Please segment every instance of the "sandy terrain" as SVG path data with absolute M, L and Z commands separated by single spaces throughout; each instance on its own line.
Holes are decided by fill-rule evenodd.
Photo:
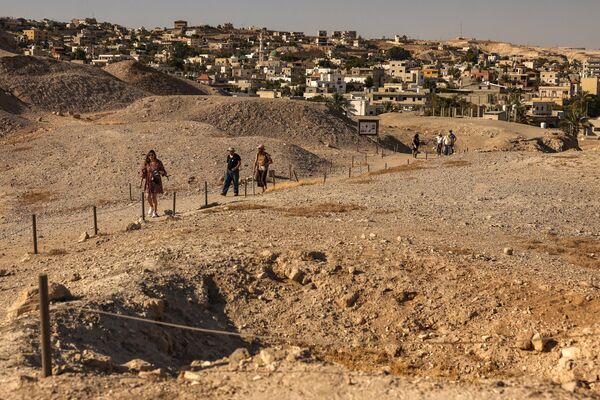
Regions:
M 131 96 L 123 106 L 74 116 L 48 113 L 58 94 L 50 91 L 37 106 L 13 91 L 1 98 L 5 115 L 26 122 L 0 138 L 4 174 L 0 175 L 0 332 L 0 398 L 315 398 L 499 399 L 599 397 L 600 230 L 598 185 L 600 160 L 597 144 L 584 143 L 583 150 L 544 154 L 553 145 L 558 151 L 565 140 L 536 128 L 466 119 L 421 118 L 403 114 L 382 116 L 382 142 L 377 148 L 370 139 L 356 138 L 351 121 L 317 103 L 224 98 L 212 96 Z M 235 145 L 243 159 L 242 178 L 251 176 L 251 161 L 258 143 L 264 143 L 275 160 L 276 186 L 263 195 L 252 196 L 252 186 L 242 186 L 250 196 L 219 197 L 225 148 Z M 160 214 L 171 208 L 172 192 L 177 192 L 177 216 L 140 221 L 138 170 L 144 152 L 154 147 L 171 175 L 161 199 Z M 51 286 L 52 342 L 55 377 L 41 379 L 35 290 L 38 273 L 48 273 Z M 393 150 L 397 144 L 402 151 L 416 130 L 428 137 L 450 126 L 458 133 L 458 155 L 442 158 L 420 155 L 417 161 Z M 115 317 L 98 311 L 134 316 L 157 322 L 234 333 L 225 335 Z M 37 214 L 40 255 L 32 255 L 30 214 Z M 113 107 L 121 100 L 95 92 L 96 107 L 103 110 L 101 98 Z M 99 235 L 93 235 L 91 207 L 98 206 Z M 210 208 L 203 209 L 205 180 L 208 184 Z M 129 87 L 103 71 L 98 77 Z M 289 181 L 289 167 L 297 172 L 300 182 Z M 35 85 L 23 77 L 18 86 Z
M 415 133 L 419 133 L 422 139 L 427 141 L 424 151 L 434 152 L 435 144 L 435 136 L 439 133 L 446 134 L 451 128 L 457 136 L 457 149 L 462 150 L 469 149 L 473 151 L 512 151 L 516 150 L 549 152 L 564 151 L 572 148 L 576 148 L 578 144 L 568 139 L 562 131 L 557 129 L 546 129 L 515 123 L 468 118 L 421 117 L 412 113 L 389 113 L 381 116 L 381 128 L 382 134 L 389 134 L 399 139 L 405 144 L 410 144 Z
M 575 389 L 583 395 L 597 393 L 598 314 L 598 218 L 592 218 L 598 205 L 594 174 L 580 172 L 582 166 L 597 171 L 599 154 L 535 155 L 528 153 L 470 153 L 447 159 L 421 161 L 407 166 L 401 156 L 384 157 L 391 170 L 358 177 L 330 179 L 326 185 L 317 184 L 276 191 L 255 198 L 227 199 L 222 207 L 198 211 L 199 198 L 183 199 L 180 218 L 152 220 L 135 233 L 122 232 L 127 222 L 135 219 L 137 207 L 112 213 L 108 205 L 101 213 L 102 236 L 78 244 L 75 239 L 89 224 L 75 219 L 86 215 L 74 212 L 69 218 L 48 215 L 42 223 L 41 255 L 21 260 L 29 245 L 28 234 L 10 239 L 0 267 L 14 274 L 3 277 L 0 301 L 8 309 L 16 292 L 35 283 L 35 273 L 47 271 L 52 281 L 65 284 L 77 299 L 53 307 L 55 361 L 61 376 L 48 382 L 35 379 L 37 363 L 35 312 L 5 321 L 2 327 L 12 339 L 3 343 L 5 370 L 15 371 L 5 378 L 7 393 L 42 395 L 41 389 L 51 384 L 56 397 L 98 392 L 108 386 L 121 398 L 162 393 L 191 397 L 199 394 L 233 398 L 299 397 L 319 398 L 325 393 L 368 398 L 372 392 L 383 397 L 428 398 L 521 398 L 537 394 L 550 398 L 571 398 L 561 385 L 577 380 L 591 389 Z M 118 320 L 79 311 L 82 306 L 176 323 L 245 333 L 240 340 Z M 544 352 L 520 350 L 523 335 L 539 332 L 556 342 Z M 163 378 L 126 371 L 118 366 L 138 357 L 162 370 Z M 238 347 L 246 347 L 251 355 L 227 357 Z M 180 374 L 196 369 L 197 386 Z M 381 165 L 381 159 L 372 154 L 373 167 Z M 510 246 L 513 256 L 503 253 Z

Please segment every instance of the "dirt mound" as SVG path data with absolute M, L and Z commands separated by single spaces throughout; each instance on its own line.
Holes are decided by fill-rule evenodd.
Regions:
M 4 31 L 0 31 L 0 50 L 2 50 L 11 53 L 16 53 L 17 49 L 16 46 L 16 42 L 14 36 Z
M 0 107 L 0 137 L 2 137 L 26 127 L 32 123 L 26 119 L 11 113 L 4 111 Z
M 208 93 L 180 79 L 173 77 L 142 64 L 136 61 L 124 61 L 108 65 L 103 69 L 108 73 L 123 81 L 133 85 L 139 89 L 146 91 L 155 95 L 206 95 Z
M 389 113 L 381 116 L 381 123 L 383 135 L 388 135 L 396 138 L 409 147 L 415 133 L 419 133 L 426 144 L 422 151 L 434 152 L 435 136 L 438 132 L 443 134 L 452 129 L 458 138 L 457 144 L 458 150 L 503 151 L 525 151 L 558 152 L 578 148 L 577 140 L 568 138 L 562 131 L 555 129 L 543 129 L 532 126 L 514 123 L 478 119 L 460 118 L 424 117 L 406 113 Z
M 26 108 L 24 104 L 12 95 L 10 93 L 0 90 L 0 110 L 11 113 L 16 114 L 20 113 L 26 110 Z
M 210 124 L 232 136 L 262 136 L 302 144 L 325 144 L 340 145 L 356 143 L 357 137 L 354 123 L 340 114 L 333 111 L 323 104 L 290 100 L 275 100 L 221 97 L 173 97 L 153 97 L 140 100 L 115 115 L 110 116 L 111 120 L 122 122 L 180 120 L 196 121 Z
M 111 75 L 95 67 L 70 63 L 44 58 L 25 56 L 17 56 L 0 58 L 0 88 L 11 93 L 22 102 L 44 111 L 59 111 L 88 112 L 105 110 L 123 107 L 140 98 L 149 95 L 144 91 L 122 82 Z
M 210 193 L 217 193 L 221 187 L 220 180 L 223 176 L 227 147 L 234 146 L 242 158 L 241 179 L 252 176 L 252 167 L 257 143 L 264 143 L 274 160 L 272 168 L 279 177 L 289 175 L 289 166 L 293 165 L 300 177 L 323 170 L 328 164 L 324 159 L 297 146 L 274 139 L 262 137 L 233 138 L 209 125 L 195 122 L 182 122 L 144 123 L 121 126 L 95 126 L 81 122 L 58 129 L 50 129 L 42 135 L 29 140 L 26 145 L 10 146 L 2 162 L 11 169 L 13 199 L 8 206 L 17 210 L 20 204 L 29 209 L 37 209 L 44 202 L 52 202 L 54 206 L 45 206 L 45 212 L 54 208 L 65 209 L 65 198 L 74 209 L 95 203 L 106 204 L 121 201 L 130 182 L 136 187 L 139 181 L 138 172 L 145 153 L 155 148 L 171 177 L 165 184 L 165 190 L 175 190 L 182 195 L 204 189 L 204 181 L 208 181 Z M 44 149 L 44 158 L 39 158 L 39 149 Z M 43 193 L 38 190 L 45 187 L 50 188 Z M 77 186 L 78 190 L 74 192 L 70 188 Z

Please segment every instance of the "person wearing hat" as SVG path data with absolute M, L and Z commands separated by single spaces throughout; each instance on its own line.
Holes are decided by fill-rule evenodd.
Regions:
M 257 154 L 254 165 L 254 175 L 258 186 L 262 188 L 263 194 L 267 188 L 267 179 L 269 166 L 274 162 L 271 157 L 265 150 L 265 145 L 260 145 L 257 149 Z
M 239 196 L 239 175 L 241 163 L 241 158 L 235 151 L 233 147 L 228 147 L 227 164 L 227 170 L 225 174 L 224 184 L 222 192 L 222 196 L 226 196 L 230 186 L 233 181 L 234 192 L 234 196 Z

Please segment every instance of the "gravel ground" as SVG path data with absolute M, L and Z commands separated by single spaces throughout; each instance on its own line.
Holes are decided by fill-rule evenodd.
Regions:
M 599 341 L 598 255 L 597 178 L 598 152 L 588 151 L 549 155 L 526 153 L 472 153 L 441 159 L 419 160 L 408 165 L 400 155 L 373 161 L 374 172 L 350 178 L 330 177 L 325 185 L 312 180 L 297 188 L 284 188 L 250 199 L 228 199 L 226 204 L 205 211 L 184 203 L 180 218 L 149 221 L 139 231 L 123 233 L 127 220 L 107 222 L 104 235 L 76 244 L 73 229 L 58 226 L 44 241 L 42 256 L 23 258 L 26 237 L 2 253 L 0 267 L 9 273 L 1 279 L 0 303 L 8 308 L 17 293 L 34 283 L 36 273 L 47 271 L 51 281 L 66 284 L 77 300 L 54 305 L 53 318 L 56 371 L 63 374 L 50 380 L 37 380 L 35 312 L 7 320 L 1 327 L 9 336 L 0 349 L 7 384 L 2 386 L 7 394 L 40 397 L 49 384 L 55 396 L 77 396 L 110 387 L 116 397 L 176 395 L 181 397 L 203 395 L 221 398 L 264 398 L 276 395 L 286 398 L 318 398 L 334 392 L 340 397 L 431 398 L 563 398 L 597 396 Z M 124 321 L 81 312 L 83 306 L 188 325 L 241 332 L 240 340 Z M 140 357 L 154 368 L 152 374 L 138 373 L 119 365 Z M 526 346 L 535 332 L 548 339 L 539 350 L 525 351 Z M 299 348 L 304 357 L 272 356 L 261 353 Z M 198 385 L 182 372 L 196 369 Z M 237 348 L 246 348 L 250 354 L 240 357 Z M 301 380 L 289 374 L 301 369 Z M 385 161 L 391 168 L 381 173 Z

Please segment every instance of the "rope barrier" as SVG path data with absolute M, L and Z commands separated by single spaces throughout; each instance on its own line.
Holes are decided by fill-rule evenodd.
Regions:
M 119 208 L 106 210 L 98 209 L 99 214 L 103 216 L 112 215 L 139 205 L 140 201 L 134 199 L 125 206 Z M 56 221 L 52 222 L 52 226 L 68 226 L 85 221 L 89 220 L 92 226 L 92 215 L 88 216 L 83 216 L 65 221 Z M 0 240 L 6 240 L 12 237 L 17 236 L 31 229 L 32 227 L 26 226 L 14 232 L 6 233 L 0 235 Z M 198 209 L 193 209 L 189 210 L 181 210 L 178 214 L 183 214 L 195 211 Z M 51 214 L 47 213 L 38 214 L 38 217 L 43 216 L 41 217 L 47 216 L 52 219 Z M 38 224 L 37 228 L 38 230 L 38 235 L 44 228 Z M 25 223 L 26 219 L 18 222 L 17 224 Z M 2 223 L 0 226 L 5 226 L 10 223 Z M 56 212 L 59 214 L 66 210 Z M 346 171 L 343 167 L 341 171 Z M 331 179 L 332 181 L 336 181 L 336 179 Z M 89 206 L 90 210 L 93 206 Z M 206 194 L 201 195 L 206 197 Z M 189 197 L 194 197 L 193 195 Z

